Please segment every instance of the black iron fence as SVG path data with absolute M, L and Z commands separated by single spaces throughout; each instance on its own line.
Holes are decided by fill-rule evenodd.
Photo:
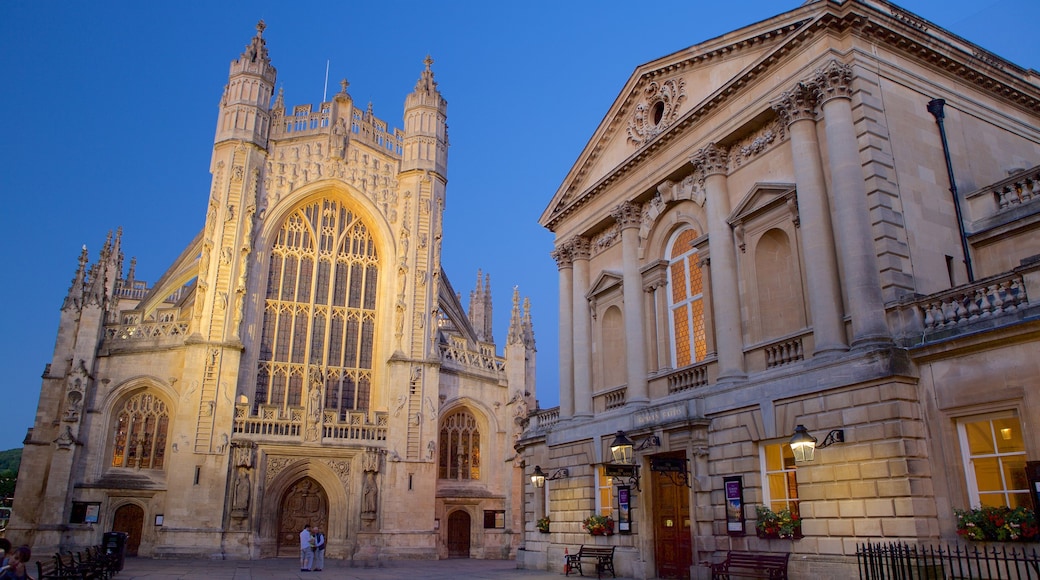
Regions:
M 947 545 L 943 546 L 921 545 L 909 545 L 904 543 L 872 544 L 857 544 L 857 559 L 860 580 L 955 580 L 966 579 L 1005 580 L 1040 579 L 1040 554 L 1036 547 L 978 546 Z

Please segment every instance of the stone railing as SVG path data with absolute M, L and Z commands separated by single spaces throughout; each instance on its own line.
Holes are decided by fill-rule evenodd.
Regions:
M 560 418 L 560 410 L 558 406 L 550 409 L 538 410 L 530 414 L 531 423 L 530 428 L 535 429 L 546 429 L 550 428 L 559 422 Z
M 464 341 L 454 339 L 454 337 L 450 337 L 449 342 L 440 344 L 441 361 L 447 366 L 454 366 L 460 369 L 489 371 L 498 373 L 505 371 L 505 359 L 495 356 L 493 349 L 481 348 L 476 351 L 467 348 Z
M 804 351 L 801 337 L 796 337 L 763 346 L 766 358 L 766 368 L 773 368 L 799 361 L 804 360 Z
M 1012 210 L 1020 206 L 1040 198 L 1040 166 L 1015 173 L 1007 178 L 968 194 L 965 197 L 972 209 L 971 219 L 976 220 L 990 217 L 996 214 Z
M 182 322 L 148 322 L 139 324 L 119 325 L 105 325 L 105 340 L 124 340 L 128 341 L 139 340 L 174 338 L 181 339 L 187 335 L 189 324 L 186 320 Z
M 627 386 L 622 386 L 595 395 L 593 401 L 593 407 L 596 412 L 606 411 L 624 406 L 627 399 Z
M 248 404 L 237 404 L 235 410 L 234 433 L 239 438 L 271 439 L 284 441 L 301 440 L 307 436 L 307 425 L 305 411 L 303 407 L 294 407 L 284 410 L 278 407 L 262 405 L 256 415 L 250 415 Z M 388 417 L 387 413 L 374 413 L 375 423 L 369 422 L 367 412 L 348 412 L 342 421 L 337 410 L 325 410 L 322 414 L 322 425 L 319 438 L 323 442 L 343 441 L 348 442 L 377 442 L 386 440 Z M 318 434 L 315 429 L 313 435 Z
M 702 361 L 702 362 L 673 371 L 666 375 L 669 394 L 706 386 L 709 384 L 708 372 L 708 368 L 710 361 Z
M 963 287 L 931 296 L 917 303 L 922 315 L 922 324 L 925 332 L 930 332 L 968 323 L 1016 310 L 1021 305 L 1028 303 L 1022 276 L 1017 273 L 988 279 L 977 285 L 965 288 Z
M 275 117 L 272 124 L 271 137 L 275 139 L 291 136 L 305 136 L 326 133 L 330 132 L 330 119 L 331 103 L 321 103 L 317 112 L 312 111 L 310 105 L 301 105 L 294 107 L 292 113 L 279 117 Z

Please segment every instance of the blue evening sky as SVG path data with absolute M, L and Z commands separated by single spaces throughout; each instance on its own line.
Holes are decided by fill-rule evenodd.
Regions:
M 108 231 L 122 226 L 125 267 L 137 256 L 137 277 L 154 283 L 203 225 L 210 178 L 208 170 L 218 104 L 231 61 L 239 56 L 263 17 L 269 51 L 288 106 L 322 101 L 326 62 L 330 60 L 329 96 L 345 76 L 356 104 L 373 103 L 375 115 L 400 128 L 404 98 L 412 89 L 430 53 L 439 87 L 449 103 L 450 151 L 443 259 L 448 276 L 466 304 L 479 268 L 492 276 L 495 339 L 504 347 L 514 284 L 531 299 L 538 352 L 537 395 L 542 407 L 557 406 L 557 269 L 550 255 L 553 236 L 536 221 L 633 70 L 641 64 L 798 6 L 799 0 L 694 1 L 641 3 L 592 0 L 505 2 L 278 2 L 271 0 L 203 2 L 0 0 L 0 109 L 9 115 L 0 147 L 0 227 L 6 232 L 7 282 L 1 285 L 0 352 L 3 374 L 0 449 L 17 448 L 34 419 L 43 368 L 51 360 L 60 307 L 74 273 L 81 246 L 86 244 L 94 261 Z M 1035 29 L 1040 13 L 1037 0 L 905 0 L 901 6 L 1021 66 L 1040 68 Z

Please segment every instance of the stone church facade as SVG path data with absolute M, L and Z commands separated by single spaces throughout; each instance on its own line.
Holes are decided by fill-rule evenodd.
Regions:
M 326 530 L 330 558 L 511 558 L 520 540 L 520 471 L 513 447 L 535 402 L 535 349 L 529 304 L 514 291 L 507 345 L 500 355 L 492 335 L 491 278 L 479 273 L 467 312 L 441 267 L 442 218 L 447 183 L 447 103 L 436 86 L 429 57 L 404 105 L 403 129 L 395 129 L 352 101 L 344 80 L 341 92 L 317 107 L 285 104 L 259 23 L 245 51 L 231 64 L 216 127 L 205 226 L 155 284 L 135 280 L 133 261 L 125 274 L 120 234 L 110 235 L 94 263 L 83 253 L 61 315 L 53 359 L 45 370 L 36 420 L 25 441 L 18 494 L 7 536 L 44 554 L 96 544 L 109 529 L 128 532 L 130 553 L 156 557 L 250 558 L 299 555 L 298 533 L 306 522 Z
M 1040 466 L 1040 77 L 885 1 L 877 0 L 808 1 L 787 12 L 637 67 L 539 219 L 554 234 L 560 293 L 560 407 L 536 412 L 520 444 L 527 475 L 546 474 L 541 487 L 525 482 L 525 542 L 517 557 L 523 567 L 555 569 L 582 544 L 614 546 L 617 575 L 663 578 L 704 577 L 704 561 L 719 561 L 731 550 L 789 554 L 792 578 L 855 576 L 857 543 L 957 540 L 955 510 L 979 506 L 1038 507 Z M 759 537 L 756 526 L 761 507 L 801 518 L 794 538 Z M 819 443 L 812 461 L 796 462 L 790 444 L 799 425 Z M 593 514 L 612 517 L 615 534 L 592 537 L 582 525 Z M 610 448 L 627 439 L 634 457 L 617 459 Z

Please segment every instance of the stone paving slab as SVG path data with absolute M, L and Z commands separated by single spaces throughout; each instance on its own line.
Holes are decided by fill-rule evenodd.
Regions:
M 484 580 L 560 580 L 564 578 L 562 570 L 555 572 L 518 569 L 514 560 L 486 560 L 460 559 L 431 561 L 421 560 L 370 561 L 326 560 L 325 570 L 318 572 L 300 572 L 298 559 L 283 558 L 246 561 L 234 560 L 159 560 L 140 558 L 126 559 L 124 569 L 112 580 L 356 580 L 396 580 L 400 579 L 455 580 L 461 578 Z M 572 573 L 571 578 L 579 577 Z

